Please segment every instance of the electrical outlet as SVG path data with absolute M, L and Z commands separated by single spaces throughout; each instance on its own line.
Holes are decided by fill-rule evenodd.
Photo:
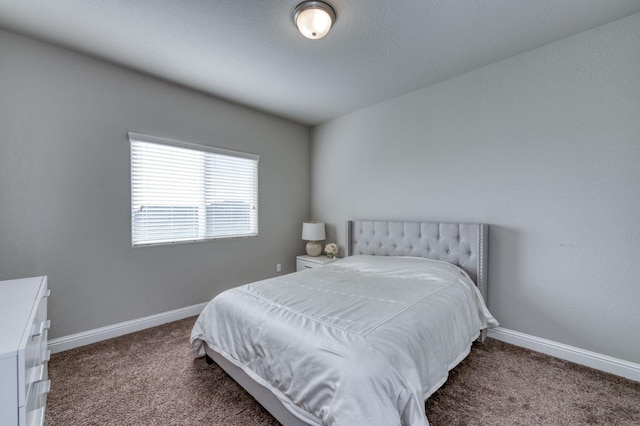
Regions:
M 279 262 L 276 266 L 276 272 L 281 272 L 282 268 L 282 267 L 280 263 Z

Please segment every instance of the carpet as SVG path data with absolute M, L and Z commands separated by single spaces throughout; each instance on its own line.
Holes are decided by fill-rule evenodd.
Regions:
M 195 321 L 193 317 L 53 355 L 49 365 L 52 388 L 48 398 L 45 419 L 47 425 L 279 425 L 277 421 L 216 365 L 209 366 L 203 359 L 193 359 L 189 344 L 190 330 Z M 427 417 L 432 425 L 640 425 L 640 383 L 635 382 L 487 338 L 486 343 L 474 344 L 470 355 L 451 372 L 447 383 L 426 401 Z

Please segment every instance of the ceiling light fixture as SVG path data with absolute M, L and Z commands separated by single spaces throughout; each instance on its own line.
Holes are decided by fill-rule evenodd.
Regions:
M 296 26 L 303 36 L 310 39 L 320 39 L 327 35 L 327 34 L 336 20 L 336 15 L 334 9 L 328 4 L 322 1 L 304 1 L 296 6 L 294 10 L 293 17 Z

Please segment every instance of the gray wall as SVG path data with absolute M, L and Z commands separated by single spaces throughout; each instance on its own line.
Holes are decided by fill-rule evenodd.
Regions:
M 53 338 L 204 302 L 226 288 L 276 275 L 276 263 L 283 264 L 283 273 L 295 271 L 295 257 L 305 249 L 300 237 L 301 222 L 309 217 L 309 130 L 305 127 L 184 89 L 125 69 L 0 30 L 0 280 L 47 274 L 53 292 L 49 303 Z M 261 155 L 259 180 L 260 233 L 258 237 L 166 246 L 131 248 L 130 225 L 130 168 L 128 131 L 254 153 Z
M 330 224 L 328 239 L 344 244 L 344 220 L 387 218 L 487 222 L 490 226 L 489 307 L 503 327 L 634 362 L 640 362 L 640 182 L 640 15 L 635 15 L 594 30 L 546 46 L 334 120 L 312 129 L 311 215 Z

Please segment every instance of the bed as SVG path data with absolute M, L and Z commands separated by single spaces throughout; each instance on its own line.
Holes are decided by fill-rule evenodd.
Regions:
M 202 312 L 192 329 L 191 342 L 196 357 L 206 356 L 208 361 L 217 363 L 280 422 L 285 425 L 428 425 L 423 402 L 445 382 L 449 371 L 468 355 L 473 341 L 484 336 L 487 328 L 498 325 L 483 303 L 487 293 L 487 226 L 483 224 L 360 220 L 347 222 L 346 257 L 323 267 L 281 276 L 228 290 L 215 297 Z

